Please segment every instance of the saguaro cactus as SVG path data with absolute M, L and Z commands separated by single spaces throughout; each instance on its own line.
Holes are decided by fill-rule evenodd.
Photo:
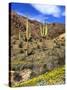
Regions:
M 45 25 L 45 36 L 47 36 L 48 32 L 47 23 L 45 23 L 46 27 Z
M 29 29 L 29 25 L 28 18 L 26 20 L 26 37 L 27 41 L 30 39 L 31 35 L 31 33 Z
M 44 21 L 42 26 L 40 23 L 40 29 L 41 35 L 42 37 L 46 37 L 48 33 L 48 30 L 46 22 L 44 27 Z
M 21 35 L 22 37 L 22 32 L 23 31 L 19 30 L 19 46 L 21 49 L 23 45 L 23 41 Z
M 29 40 L 31 36 L 31 31 L 29 30 L 29 26 L 28 17 L 26 20 L 26 41 L 27 39 L 26 46 L 26 55 L 28 55 L 29 42 Z
M 21 42 L 22 41 L 21 38 L 21 30 L 19 30 L 19 41 Z
M 40 25 L 40 33 L 43 38 L 43 31 L 41 23 Z

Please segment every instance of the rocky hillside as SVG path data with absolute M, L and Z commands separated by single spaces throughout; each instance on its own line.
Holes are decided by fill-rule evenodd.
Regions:
M 46 25 L 48 26 L 48 34 L 46 38 L 42 38 L 40 35 L 40 24 L 42 23 L 35 21 L 33 21 L 29 20 L 29 30 L 31 30 L 31 37 L 29 41 L 28 42 L 28 47 L 26 50 L 27 41 L 25 37 L 26 27 L 26 17 L 20 16 L 16 14 L 16 13 L 12 11 L 10 14 L 11 20 L 11 32 L 10 30 L 11 34 L 11 71 L 10 69 L 11 77 L 11 83 L 12 85 L 16 83 L 17 82 L 23 82 L 35 77 L 36 77 L 42 74 L 46 74 L 45 73 L 50 71 L 54 69 L 55 68 L 62 66 L 65 64 L 65 25 L 63 24 L 54 23 Z M 21 41 L 19 38 L 19 31 L 21 31 Z M 27 49 L 27 53 L 26 55 L 26 51 Z
M 36 86 L 34 85 L 38 86 L 51 85 L 56 85 L 61 84 L 59 85 L 64 84 L 65 84 L 64 78 L 65 80 L 64 75 L 65 71 L 64 66 L 62 67 L 56 68 L 50 72 L 48 72 L 39 76 L 32 79 L 24 82 L 16 83 L 15 84 L 13 87 L 17 87 L 26 86 Z
M 11 34 L 17 34 L 20 29 L 23 31 L 27 30 L 26 29 L 26 17 L 21 16 L 14 12 L 12 12 L 10 13 L 11 19 L 11 26 L 12 30 L 11 28 Z M 52 24 L 48 24 L 48 35 L 49 39 L 52 38 L 54 38 L 65 32 L 65 25 L 64 24 L 56 23 L 50 23 Z M 40 39 L 39 30 L 40 29 L 39 26 L 41 23 L 36 21 L 29 20 L 29 27 L 30 25 L 29 29 L 31 29 L 33 38 L 38 38 L 39 37 Z

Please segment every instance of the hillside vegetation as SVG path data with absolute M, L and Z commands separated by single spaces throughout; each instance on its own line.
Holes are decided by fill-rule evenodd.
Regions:
M 61 77 L 62 77 L 66 78 L 64 76 L 65 54 L 65 26 L 64 24 L 56 23 L 47 24 L 43 24 L 39 22 L 30 20 L 26 17 L 21 16 L 16 13 L 12 11 L 11 11 L 10 15 L 11 19 L 11 23 L 10 21 L 11 27 L 10 31 L 11 37 L 10 36 L 11 41 L 10 44 L 11 54 L 10 52 L 11 60 L 11 67 L 10 71 L 11 85 L 19 84 L 21 84 L 16 86 L 36 85 L 40 85 L 40 84 L 43 80 L 42 78 L 44 77 L 45 80 L 47 80 L 47 85 L 49 84 L 54 84 L 54 81 L 53 81 L 55 78 L 55 82 L 57 79 L 57 83 L 56 81 L 55 84 L 60 84 L 60 81 L 63 85 L 65 79 L 64 78 L 63 83 L 61 79 L 59 82 L 57 78 L 62 79 Z M 37 80 L 41 80 L 41 82 L 37 84 Z M 51 82 L 51 79 L 53 83 L 48 83 L 48 82 Z M 57 76 L 54 78 L 55 74 Z M 61 73 L 61 76 L 60 78 L 59 77 Z M 50 75 L 52 75 L 52 78 L 51 77 Z M 33 81 L 32 82 L 32 83 L 29 82 Z M 47 79 L 49 79 L 48 81 Z M 35 81 L 35 85 L 34 83 Z M 42 79 L 39 79 L 40 78 Z
M 53 85 L 64 84 L 65 83 L 64 80 L 64 76 L 65 70 L 64 66 L 60 66 L 62 67 L 56 68 L 55 69 L 51 71 L 41 75 L 37 77 L 30 80 L 23 82 L 17 83 L 13 86 L 19 87 L 18 86 L 22 87 L 20 86 L 38 86 L 49 85 Z

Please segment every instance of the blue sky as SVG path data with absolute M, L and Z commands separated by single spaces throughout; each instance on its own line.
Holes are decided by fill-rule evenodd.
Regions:
M 25 3 L 27 4 L 23 3 L 11 3 L 11 10 L 16 12 L 18 14 L 22 16 L 26 16 L 30 19 L 32 20 L 36 20 L 40 22 L 44 22 L 47 21 L 49 23 L 54 23 L 52 22 L 59 23 L 65 23 L 65 7 L 64 6 L 52 5 L 38 4 L 31 4 Z

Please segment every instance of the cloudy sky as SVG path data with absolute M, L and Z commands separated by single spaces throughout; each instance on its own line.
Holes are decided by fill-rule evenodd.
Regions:
M 26 16 L 30 19 L 32 20 L 36 20 L 40 22 L 44 22 L 47 21 L 49 23 L 55 22 L 58 23 L 65 23 L 65 7 L 64 6 L 60 6 L 56 5 L 58 6 L 54 5 L 50 5 L 40 4 L 32 4 L 18 3 L 12 3 L 10 4 L 11 10 L 12 10 L 19 14 L 19 15 Z

